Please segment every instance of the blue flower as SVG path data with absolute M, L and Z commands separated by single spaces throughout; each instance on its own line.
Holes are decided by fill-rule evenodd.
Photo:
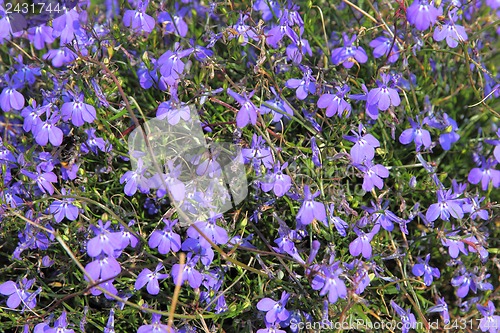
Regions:
M 379 36 L 370 42 L 369 46 L 375 49 L 373 51 L 374 58 L 378 58 L 389 55 L 387 59 L 388 63 L 393 63 L 398 60 L 400 51 L 396 41 L 395 40 L 393 44 L 393 39 L 388 38 L 384 36 Z
M 389 86 L 389 82 L 391 78 L 389 74 L 381 74 L 382 81 L 377 80 L 378 88 L 371 89 L 367 96 L 367 104 L 372 105 L 376 105 L 379 110 L 383 111 L 387 110 L 391 106 L 399 106 L 401 102 L 399 95 L 397 90 Z
M 147 14 L 146 15 L 146 10 L 149 4 L 148 0 L 144 1 L 138 1 L 137 5 L 135 10 L 129 10 L 125 11 L 123 18 L 123 23 L 126 27 L 130 27 L 134 32 L 141 33 L 147 35 L 152 32 L 155 26 L 155 22 L 154 18 Z
M 137 164 L 137 169 L 134 171 L 128 171 L 120 178 L 120 182 L 122 185 L 125 181 L 126 184 L 124 188 L 124 193 L 129 196 L 131 196 L 135 194 L 138 188 L 143 193 L 148 193 L 150 189 L 150 182 L 144 175 L 147 170 L 147 168 L 143 166 L 143 162 L 141 158 L 139 158 Z
M 56 321 L 53 328 L 50 328 L 46 330 L 44 330 L 44 333 L 74 333 L 74 329 L 69 329 L 67 328 L 68 324 L 66 317 L 67 315 L 66 311 L 63 311 L 59 318 Z
M 407 8 L 407 18 L 409 23 L 414 25 L 418 30 L 422 31 L 427 29 L 436 23 L 438 17 L 442 12 L 430 4 L 428 0 L 415 0 L 412 5 Z
M 236 123 L 239 128 L 243 128 L 249 124 L 255 125 L 257 121 L 257 116 L 260 110 L 255 106 L 251 100 L 252 96 L 253 96 L 255 91 L 249 93 L 243 92 L 243 95 L 238 94 L 229 88 L 227 88 L 227 93 L 236 100 L 241 107 L 236 117 Z
M 166 225 L 162 231 L 156 230 L 151 234 L 148 244 L 150 248 L 158 248 L 158 252 L 162 254 L 166 254 L 171 251 L 176 252 L 180 251 L 181 245 L 181 240 L 180 236 L 172 231 L 173 226 L 177 223 L 177 220 L 173 220 L 173 221 L 164 218 L 164 222 Z
M 434 221 L 439 217 L 443 220 L 448 221 L 450 216 L 450 215 L 458 219 L 462 219 L 464 214 L 462 209 L 460 200 L 456 199 L 452 196 L 452 190 L 445 191 L 441 189 L 437 190 L 438 203 L 432 204 L 427 211 L 426 215 L 426 219 L 430 222 Z
M 24 107 L 25 101 L 24 96 L 16 90 L 22 88 L 24 84 L 18 80 L 14 80 L 13 76 L 12 81 L 6 73 L 5 77 L 5 81 L 8 82 L 8 86 L 3 89 L 0 95 L 0 106 L 3 111 L 8 112 L 12 110 L 12 109 L 16 110 L 20 110 Z
M 417 122 L 410 118 L 409 120 L 411 128 L 404 130 L 401 134 L 399 138 L 400 143 L 406 145 L 414 141 L 416 146 L 416 151 L 420 151 L 421 147 L 423 146 L 427 149 L 431 148 L 432 142 L 431 137 L 429 131 L 422 128 L 422 124 L 424 124 L 428 121 L 426 117 L 422 123 L 419 120 L 417 116 Z
M 107 221 L 105 225 L 103 225 L 103 221 L 99 219 L 98 223 L 98 227 L 91 225 L 90 227 L 96 236 L 88 241 L 87 246 L 87 252 L 90 257 L 96 257 L 103 253 L 109 256 L 113 256 L 116 250 L 121 250 L 121 232 L 110 232 L 109 229 L 111 225 L 111 221 Z
M 303 69 L 304 75 L 302 79 L 295 79 L 293 78 L 288 80 L 285 85 L 287 88 L 296 89 L 296 96 L 299 100 L 303 100 L 307 97 L 309 93 L 314 94 L 316 91 L 316 86 L 314 77 L 312 75 L 312 71 L 308 68 Z
M 151 324 L 145 325 L 140 326 L 137 332 L 138 333 L 177 333 L 177 330 L 172 327 L 169 328 L 168 326 L 161 323 L 160 321 L 161 315 L 153 313 L 152 315 L 152 319 Z
M 337 65 L 342 64 L 346 68 L 351 68 L 356 60 L 359 63 L 363 63 L 367 62 L 368 58 L 367 54 L 362 47 L 358 46 L 352 46 L 356 40 L 357 36 L 355 33 L 350 39 L 344 32 L 343 37 L 344 44 L 343 47 L 335 48 L 332 52 L 331 57 L 334 64 Z
M 408 333 L 410 329 L 411 328 L 415 328 L 417 323 L 414 314 L 409 311 L 411 310 L 405 310 L 398 305 L 397 305 L 392 299 L 390 303 L 392 307 L 400 317 L 401 318 L 402 326 L 401 332 L 404 333 Z
M 200 287 L 203 279 L 203 275 L 199 271 L 195 269 L 195 267 L 199 259 L 199 255 L 193 255 L 192 253 L 188 253 L 186 261 L 182 268 L 183 269 L 181 273 L 181 265 L 177 264 L 173 265 L 171 272 L 172 279 L 175 284 L 177 284 L 179 278 L 178 277 L 179 274 L 182 274 L 181 280 L 181 284 L 187 281 L 191 287 L 195 289 Z
M 347 289 L 344 281 L 340 278 L 340 274 L 344 271 L 340 266 L 340 262 L 336 261 L 329 265 L 321 265 L 320 270 L 314 277 L 311 285 L 314 290 L 320 290 L 320 296 L 328 295 L 328 301 L 332 304 L 336 303 L 339 298 L 347 298 Z
M 320 108 L 326 108 L 326 113 L 327 117 L 331 117 L 334 115 L 349 117 L 351 110 L 351 105 L 345 100 L 345 96 L 350 90 L 349 85 L 343 85 L 342 87 L 336 86 L 337 93 L 333 94 L 324 94 L 318 99 L 317 106 Z
M 363 232 L 356 227 L 354 228 L 354 232 L 359 236 L 355 240 L 350 243 L 349 247 L 349 251 L 352 256 L 358 256 L 360 253 L 366 259 L 371 258 L 372 254 L 372 247 L 370 243 L 374 236 L 379 232 L 380 228 L 380 224 L 376 223 L 372 230 L 368 233 Z
M 500 326 L 500 316 L 494 314 L 496 309 L 492 301 L 488 301 L 488 305 L 484 306 L 480 304 L 476 304 L 478 310 L 484 317 L 480 319 L 479 326 L 482 332 L 496 333 L 499 332 Z
M 158 21 L 160 24 L 164 24 L 165 28 L 165 32 L 168 33 L 177 35 L 181 37 L 186 37 L 188 30 L 188 26 L 183 17 L 188 13 L 189 8 L 185 7 L 179 10 L 178 7 L 178 3 L 175 3 L 175 11 L 173 15 L 167 12 L 161 12 L 158 16 Z
M 287 303 L 290 296 L 291 295 L 284 291 L 283 290 L 280 301 L 275 301 L 270 298 L 265 298 L 260 300 L 257 304 L 257 309 L 266 312 L 266 319 L 267 323 L 272 323 L 285 321 L 290 315 L 289 311 L 285 308 Z
M 36 305 L 36 297 L 37 293 L 28 292 L 35 280 L 27 280 L 25 277 L 20 284 L 10 281 L 5 282 L 0 285 L 0 294 L 7 296 L 9 296 L 7 300 L 7 307 L 11 309 L 16 309 L 22 302 L 23 308 L 33 309 Z
M 433 267 L 429 266 L 430 254 L 428 254 L 425 259 L 425 261 L 422 261 L 419 257 L 419 263 L 414 265 L 412 269 L 412 273 L 416 276 L 424 276 L 424 282 L 426 286 L 431 286 L 431 285 L 433 281 L 433 277 L 438 278 L 440 277 L 440 272 L 438 268 Z
M 160 262 L 156 267 L 154 272 L 147 268 L 143 269 L 138 276 L 134 286 L 136 290 L 143 288 L 147 283 L 147 290 L 149 294 L 153 295 L 157 295 L 160 289 L 158 280 L 168 278 L 168 274 L 159 273 L 164 267 Z
M 73 95 L 73 101 L 71 102 L 64 103 L 61 109 L 61 114 L 64 121 L 72 120 L 73 125 L 78 126 L 82 126 L 85 122 L 92 123 L 96 118 L 96 112 L 95 108 L 91 105 L 84 102 L 84 97 L 83 93 Z
M 309 186 L 305 184 L 304 189 L 304 200 L 301 207 L 298 212 L 296 217 L 300 224 L 305 225 L 309 224 L 315 219 L 324 223 L 326 220 L 326 210 L 324 204 L 313 200 L 320 195 L 320 190 L 313 194 L 311 194 Z

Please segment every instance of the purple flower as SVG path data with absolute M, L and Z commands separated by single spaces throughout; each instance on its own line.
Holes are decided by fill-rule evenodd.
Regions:
M 39 121 L 34 129 L 32 127 L 32 131 L 35 136 L 35 140 L 39 145 L 44 146 L 49 142 L 54 146 L 61 146 L 63 139 L 63 133 L 61 129 L 55 125 L 60 119 L 60 115 L 55 112 L 51 114 L 51 109 L 52 105 L 49 104 L 46 109 L 46 121 Z
M 284 117 L 289 120 L 294 114 L 293 110 L 276 92 L 275 87 L 270 87 L 271 92 L 274 94 L 275 98 L 265 102 L 261 105 L 260 110 L 261 114 L 266 114 L 271 113 L 273 116 L 273 122 L 278 122 Z
M 251 148 L 242 148 L 242 155 L 244 159 L 245 164 L 251 162 L 255 170 L 259 170 L 261 165 L 263 165 L 268 169 L 272 168 L 274 164 L 274 158 L 269 147 L 266 146 L 263 138 L 254 133 L 250 147 Z
M 453 22 L 457 20 L 457 12 L 458 8 L 450 10 L 448 14 L 449 18 L 446 23 L 441 26 L 438 25 L 434 31 L 433 38 L 437 41 L 441 41 L 446 38 L 447 45 L 452 48 L 458 46 L 459 42 L 464 42 L 469 39 L 463 26 L 457 25 Z
M 344 33 L 343 36 L 344 46 L 342 47 L 336 48 L 332 51 L 331 58 L 334 64 L 337 65 L 342 64 L 346 68 L 351 68 L 356 60 L 359 63 L 364 63 L 368 60 L 368 56 L 362 47 L 353 45 L 356 40 L 357 36 L 356 34 L 349 38 L 347 34 Z
M 363 165 L 355 164 L 355 166 L 363 172 L 363 183 L 362 187 L 365 191 L 369 192 L 375 187 L 381 190 L 384 184 L 382 178 L 386 178 L 389 176 L 389 172 L 387 168 L 380 164 L 373 165 L 370 160 L 365 160 Z
M 483 263 L 488 259 L 489 253 L 484 247 L 484 243 L 483 241 L 483 245 L 480 243 L 475 236 L 470 236 L 462 240 L 465 242 L 464 243 L 468 244 L 468 248 L 469 252 L 474 253 L 478 253 L 480 258 L 481 259 Z
M 370 118 L 375 120 L 378 119 L 379 111 L 376 103 L 371 105 L 367 103 L 366 102 L 365 110 L 366 116 L 367 114 Z M 366 101 L 369 92 L 365 84 L 361 84 L 363 85 L 361 87 L 364 93 L 362 94 L 352 94 L 348 96 L 351 100 L 357 100 Z
M 124 249 L 129 245 L 134 248 L 136 247 L 139 241 L 137 237 L 123 225 L 120 225 L 121 243 L 121 249 Z M 130 227 L 134 225 L 136 221 L 132 220 L 128 223 L 128 227 Z
M 151 324 L 147 325 L 143 325 L 139 327 L 137 333 L 178 333 L 176 332 L 178 331 L 171 327 L 170 328 L 166 325 L 162 324 L 160 321 L 161 315 L 153 313 L 152 315 L 152 319 Z
M 336 303 L 339 298 L 347 298 L 347 289 L 345 284 L 343 280 L 339 277 L 343 270 L 340 266 L 340 262 L 336 261 L 329 265 L 325 265 L 318 267 L 320 270 L 314 277 L 311 285 L 314 290 L 320 290 L 320 296 L 328 295 L 328 301 L 332 304 Z
M 285 87 L 292 89 L 296 89 L 296 96 L 299 100 L 303 100 L 307 97 L 309 93 L 314 94 L 316 91 L 316 85 L 314 81 L 315 80 L 311 73 L 313 72 L 308 68 L 303 69 L 304 75 L 302 79 L 290 79 L 286 82 Z
M 274 0 L 258 0 L 254 2 L 253 9 L 261 12 L 262 18 L 263 20 L 268 21 L 272 19 L 273 17 L 273 12 L 276 17 L 282 17 L 281 12 L 280 4 L 278 1 Z
M 8 86 L 3 89 L 0 95 L 0 106 L 3 111 L 8 112 L 12 110 L 12 109 L 16 110 L 20 110 L 24 107 L 25 101 L 24 96 L 19 92 L 15 89 L 22 89 L 22 84 L 17 80 L 10 80 L 9 76 L 5 74 L 5 81 L 8 82 Z
M 70 121 L 76 126 L 82 126 L 85 122 L 92 123 L 96 118 L 96 110 L 92 105 L 84 103 L 84 97 L 83 93 L 73 95 L 73 101 L 71 102 L 64 103 L 61 109 L 61 114 L 64 121 L 72 120 Z
M 440 297 L 437 302 L 435 306 L 431 307 L 427 310 L 427 313 L 433 313 L 437 312 L 441 313 L 441 316 L 443 320 L 444 324 L 446 324 L 450 323 L 450 318 L 447 304 L 444 297 Z
M 178 7 L 178 3 L 175 3 L 175 10 L 172 16 L 167 12 L 161 12 L 158 16 L 158 22 L 164 25 L 165 31 L 167 33 L 175 34 L 181 37 L 186 37 L 188 30 L 188 26 L 184 19 L 184 17 L 187 13 L 189 9 L 185 7 L 179 10 Z
M 257 333 L 286 333 L 286 331 L 279 329 L 280 325 L 281 324 L 275 323 L 270 323 L 266 322 L 266 328 L 261 329 L 257 330 Z
M 320 191 L 318 191 L 314 194 L 311 194 L 309 186 L 305 184 L 304 189 L 304 200 L 301 207 L 298 212 L 296 217 L 300 224 L 304 225 L 308 225 L 315 219 L 324 223 L 326 220 L 326 210 L 324 204 L 313 200 L 320 195 Z
M 268 192 L 272 189 L 276 196 L 281 197 L 287 192 L 289 191 L 292 185 L 292 181 L 290 176 L 283 173 L 283 170 L 287 168 L 288 164 L 289 163 L 285 163 L 282 167 L 279 161 L 274 168 L 274 172 L 269 174 L 260 184 L 261 188 L 264 192 Z
M 238 42 L 243 46 L 247 44 L 250 39 L 257 41 L 259 38 L 257 34 L 255 32 L 252 27 L 244 23 L 249 16 L 244 14 L 240 14 L 240 17 L 237 23 L 230 28 L 234 29 L 237 33 L 237 35 L 229 34 L 228 39 L 233 39 L 237 37 L 238 37 Z
M 111 221 L 107 221 L 105 225 L 103 225 L 103 221 L 99 219 L 98 223 L 98 227 L 91 225 L 90 227 L 96 236 L 88 241 L 87 246 L 87 252 L 90 257 L 96 257 L 102 253 L 104 253 L 109 256 L 113 256 L 115 250 L 121 250 L 121 232 L 110 232 L 109 229 L 111 225 Z
M 316 142 L 316 139 L 313 135 L 310 140 L 311 144 L 312 156 L 312 160 L 313 164 L 317 167 L 321 167 L 322 166 L 321 157 L 321 152 Z
M 485 141 L 490 144 L 495 145 L 494 152 L 493 150 L 493 155 L 498 162 L 500 163 L 500 140 L 486 140 Z M 499 138 L 500 139 L 500 129 L 498 129 L 496 133 Z
M 500 316 L 494 314 L 496 309 L 492 301 L 488 301 L 488 305 L 484 306 L 480 304 L 476 304 L 478 310 L 484 317 L 480 319 L 479 326 L 482 332 L 496 333 L 499 332 L 500 326 Z
M 25 85 L 30 85 L 30 86 L 34 84 L 37 76 L 41 76 L 41 68 L 34 65 L 24 64 L 22 56 L 19 55 L 13 59 L 18 63 L 14 65 L 16 72 L 12 77 L 12 80 L 17 83 L 13 86 L 20 88 Z
M 414 314 L 409 311 L 411 310 L 405 310 L 398 305 L 397 305 L 392 299 L 390 303 L 392 307 L 400 317 L 401 318 L 402 326 L 401 332 L 404 333 L 408 333 L 410 329 L 411 328 L 415 328 L 417 323 Z
M 66 217 L 68 220 L 73 221 L 77 219 L 79 214 L 79 208 L 72 203 L 76 200 L 73 198 L 64 198 L 60 200 L 56 200 L 50 205 L 49 209 L 50 213 L 54 215 L 56 222 L 60 222 Z M 66 196 L 66 190 L 62 188 L 62 194 Z
M 89 152 L 89 150 L 93 152 L 94 154 L 98 154 L 98 149 L 103 152 L 107 152 L 111 151 L 112 146 L 102 138 L 97 137 L 95 133 L 96 133 L 96 129 L 92 128 L 89 128 L 84 131 L 87 135 L 87 139 L 83 145 L 82 143 L 81 149 L 84 154 Z
M 450 150 L 453 143 L 457 142 L 460 138 L 460 136 L 457 132 L 458 126 L 455 120 L 448 116 L 448 114 L 444 113 L 442 122 L 442 128 L 444 131 L 440 136 L 439 141 L 441 145 L 444 150 Z
M 62 15 L 53 19 L 52 23 L 53 31 L 53 36 L 60 37 L 60 45 L 64 45 L 70 43 L 75 39 L 75 35 L 82 32 L 79 20 L 79 14 L 74 7 L 70 10 L 66 9 L 64 10 Z
M 52 44 L 56 38 L 53 35 L 53 28 L 44 24 L 36 27 L 32 27 L 28 29 L 28 37 L 35 49 L 40 50 L 44 48 L 46 44 Z
M 184 251 L 192 253 L 199 257 L 203 265 L 209 266 L 213 260 L 214 256 L 214 252 L 210 246 L 202 246 L 198 239 L 190 238 L 188 237 L 182 244 L 181 248 L 183 252 Z
M 266 34 L 267 36 L 266 41 L 271 47 L 275 49 L 279 47 L 280 43 L 285 35 L 291 40 L 295 41 L 299 39 L 296 33 L 288 23 L 286 16 L 282 16 L 280 20 L 280 24 L 270 29 Z
M 139 158 L 137 162 L 137 169 L 134 171 L 128 171 L 120 178 L 120 182 L 122 185 L 125 181 L 126 184 L 124 188 L 125 195 L 131 196 L 135 194 L 138 188 L 143 193 L 148 193 L 150 189 L 150 183 L 148 179 L 144 175 L 147 169 L 143 165 L 143 161 Z
M 477 288 L 476 284 L 474 280 L 474 275 L 471 273 L 467 272 L 463 272 L 463 274 L 452 278 L 451 283 L 452 286 L 457 287 L 457 296 L 463 298 L 467 296 L 470 290 L 471 290 L 475 293 L 477 292 Z
M 104 329 L 103 333 L 115 333 L 114 320 L 114 314 L 115 312 L 113 308 L 112 309 L 111 307 L 110 312 L 106 326 Z
M 459 232 L 458 230 L 454 231 L 447 234 L 446 237 L 441 239 L 443 246 L 448 247 L 448 251 L 451 258 L 457 258 L 460 252 L 461 252 L 466 255 L 468 254 L 467 250 L 465 248 L 464 244 L 461 239 L 457 236 Z
M 488 220 L 489 218 L 489 214 L 487 210 L 480 207 L 481 202 L 485 200 L 485 197 L 478 198 L 480 197 L 478 196 L 474 196 L 476 197 L 471 197 L 466 199 L 466 203 L 462 206 L 464 213 L 470 213 L 470 216 L 472 220 L 476 220 L 478 217 L 483 220 Z
M 281 322 L 286 320 L 290 315 L 289 311 L 285 308 L 288 300 L 290 296 L 286 291 L 283 291 L 281 297 L 280 301 L 275 301 L 270 298 L 265 298 L 260 300 L 257 304 L 257 308 L 258 310 L 266 312 L 266 322 L 269 323 Z
M 273 248 L 276 252 L 281 253 L 287 253 L 298 261 L 304 263 L 302 258 L 301 258 L 295 245 L 295 241 L 301 240 L 302 238 L 297 231 L 290 228 L 275 214 L 274 214 L 280 225 L 278 229 L 279 238 L 275 239 L 274 241 L 278 246 L 278 248 Z
M 55 67 L 60 67 L 64 65 L 68 64 L 74 61 L 77 57 L 77 55 L 72 51 L 66 47 L 63 47 L 59 49 L 52 49 L 47 52 L 43 57 L 44 60 L 52 60 L 52 65 Z
M 170 195 L 176 201 L 180 202 L 185 199 L 186 193 L 186 187 L 184 183 L 178 179 L 182 173 L 182 166 L 181 164 L 174 166 L 174 160 L 169 160 L 165 165 L 165 169 L 169 171 L 169 172 L 165 174 L 161 173 L 157 173 L 149 179 L 149 186 L 154 189 L 154 187 L 158 189 L 156 193 L 157 197 L 161 198 L 166 195 Z
M 192 253 L 188 253 L 187 257 L 186 262 L 183 266 L 181 281 L 181 284 L 187 281 L 192 288 L 199 288 L 203 280 L 203 276 L 200 272 L 195 269 L 196 264 L 198 260 L 198 255 L 193 256 Z M 171 275 L 174 283 L 177 284 L 178 279 L 178 275 L 181 274 L 181 264 L 175 264 L 172 268 Z
M 246 126 L 250 123 L 255 126 L 257 119 L 257 117 L 259 110 L 253 103 L 251 99 L 255 91 L 248 94 L 245 92 L 241 95 L 237 94 L 228 87 L 227 93 L 236 100 L 241 107 L 236 117 L 236 123 L 239 128 L 242 128 Z
M 36 297 L 37 293 L 28 292 L 35 280 L 28 280 L 24 277 L 20 284 L 10 281 L 5 282 L 0 285 L 0 294 L 7 296 L 9 296 L 7 300 L 7 307 L 11 309 L 16 309 L 22 302 L 23 308 L 28 307 L 28 309 L 33 309 L 36 305 Z
M 224 228 L 216 225 L 217 219 L 223 215 L 218 214 L 208 219 L 208 221 L 204 222 L 199 222 L 195 223 L 199 230 L 208 238 L 216 244 L 226 244 L 229 239 L 227 232 Z M 198 232 L 192 225 L 186 232 L 189 237 L 194 238 L 199 240 L 201 246 L 205 247 L 209 247 L 210 243 L 201 235 Z
M 177 125 L 181 118 L 186 122 L 191 119 L 189 107 L 183 103 L 179 105 L 175 105 L 173 101 L 166 101 L 168 102 L 163 102 L 159 105 L 157 110 L 156 117 L 160 120 L 167 118 L 168 123 L 171 125 Z
M 114 280 L 110 280 L 106 281 L 103 282 L 99 280 L 99 281 L 96 282 L 102 282 L 97 285 L 99 286 L 99 287 L 114 295 L 118 295 L 118 291 L 116 288 L 113 284 Z M 90 289 L 91 294 L 94 296 L 98 296 L 102 294 L 103 294 L 103 292 L 95 287 L 94 287 Z M 105 293 L 105 295 L 106 299 L 110 300 L 114 299 L 112 297 Z
M 387 110 L 391 106 L 399 106 L 401 102 L 399 95 L 396 89 L 389 87 L 388 84 L 391 78 L 389 74 L 381 74 L 382 81 L 376 80 L 378 87 L 370 90 L 367 96 L 367 104 L 372 105 L 376 105 L 379 110 L 383 111 Z
M 134 32 L 141 33 L 147 35 L 152 32 L 155 26 L 155 22 L 154 18 L 145 13 L 148 6 L 149 2 L 148 0 L 145 1 L 138 1 L 137 5 L 135 10 L 126 10 L 123 17 L 123 23 L 126 27 L 130 27 Z
M 349 251 L 352 256 L 358 256 L 360 253 L 366 259 L 371 258 L 372 254 L 372 247 L 370 243 L 374 236 L 379 232 L 380 228 L 380 224 L 376 223 L 373 228 L 369 233 L 365 233 L 360 230 L 355 226 L 354 231 L 358 236 L 355 240 L 350 243 L 349 247 Z
M 85 269 L 88 274 L 93 281 L 104 280 L 108 280 L 113 278 L 117 276 L 121 271 L 121 267 L 118 261 L 112 256 L 107 256 L 102 253 L 91 262 L 86 265 Z M 85 280 L 88 280 L 87 276 L 84 276 Z
M 52 172 L 40 172 L 37 174 L 32 173 L 27 171 L 23 169 L 21 172 L 22 173 L 28 177 L 36 181 L 38 188 L 44 193 L 49 193 L 51 196 L 54 192 L 54 187 L 52 183 L 57 183 L 58 180 L 56 175 Z
M 295 39 L 295 37 L 291 39 L 293 43 L 287 46 L 286 50 L 287 58 L 296 64 L 300 64 L 304 55 L 307 54 L 311 57 L 313 54 L 309 43 L 307 39 L 303 39 L 300 37 Z
M 431 137 L 429 131 L 422 128 L 422 124 L 417 117 L 417 122 L 410 118 L 409 121 L 411 125 L 411 128 L 404 130 L 401 134 L 399 138 L 399 142 L 406 145 L 414 141 L 416 146 L 416 151 L 420 151 L 420 149 L 423 145 L 427 150 L 431 147 L 432 143 Z M 422 122 L 425 124 L 427 118 Z
M 362 207 L 365 211 L 369 213 L 372 221 L 381 225 L 381 227 L 388 231 L 392 231 L 394 227 L 393 222 L 401 223 L 402 222 L 400 218 L 396 216 L 393 212 L 388 209 L 389 204 L 389 200 L 386 200 L 383 204 L 371 202 L 372 207 Z
M 357 134 L 355 131 L 351 131 L 355 136 L 343 136 L 343 138 L 349 141 L 354 143 L 354 145 L 350 151 L 350 155 L 353 163 L 358 164 L 362 164 L 366 159 L 371 161 L 374 157 L 375 152 L 375 148 L 380 146 L 379 142 L 373 135 L 369 134 L 362 135 L 363 129 L 363 125 L 359 124 Z
M 150 248 L 154 248 L 158 247 L 158 252 L 162 254 L 166 254 L 171 251 L 176 252 L 180 251 L 181 245 L 181 240 L 180 236 L 176 233 L 172 232 L 172 227 L 176 224 L 178 220 L 173 220 L 163 219 L 166 225 L 162 231 L 157 230 L 153 231 L 149 240 L 148 244 Z
M 45 111 L 44 107 L 37 107 L 36 101 L 33 101 L 32 105 L 30 105 L 26 107 L 21 111 L 21 115 L 24 119 L 23 125 L 23 129 L 25 132 L 36 131 L 36 129 L 42 121 L 40 116 L 45 112 Z
M 430 5 L 428 0 L 415 0 L 412 5 L 408 7 L 406 12 L 407 16 L 408 23 L 415 25 L 416 28 L 421 31 L 428 29 L 430 26 L 434 25 L 438 17 L 442 12 L 436 8 L 432 5 Z
M 154 272 L 153 272 L 147 268 L 141 271 L 141 272 L 138 276 L 134 286 L 136 290 L 143 288 L 147 283 L 147 290 L 149 294 L 153 295 L 157 295 L 160 289 L 158 280 L 168 278 L 168 274 L 159 273 L 164 267 L 160 262 L 156 267 Z
M 458 219 L 462 219 L 464 214 L 461 205 L 461 200 L 455 199 L 452 193 L 451 189 L 445 192 L 445 190 L 439 189 L 437 191 L 438 203 L 432 204 L 427 211 L 426 215 L 426 219 L 430 222 L 434 221 L 439 217 L 445 221 L 449 220 L 450 215 Z
M 433 281 L 433 277 L 438 278 L 440 277 L 440 272 L 438 268 L 433 267 L 429 266 L 430 254 L 428 254 L 425 259 L 425 261 L 422 261 L 419 257 L 419 263 L 414 265 L 412 269 L 412 273 L 416 276 L 424 276 L 424 282 L 426 286 L 431 286 L 431 285 Z
M 494 169 L 496 164 L 499 163 L 495 160 L 489 157 L 486 161 L 483 156 L 482 159 L 481 167 L 471 169 L 468 176 L 468 181 L 473 184 L 477 184 L 481 182 L 483 192 L 487 190 L 490 182 L 491 182 L 494 188 L 500 187 L 500 171 Z
M 50 328 L 46 330 L 44 330 L 44 333 L 74 333 L 74 329 L 69 329 L 67 328 L 68 324 L 66 317 L 67 315 L 66 311 L 63 311 L 59 318 L 56 321 L 53 328 Z
M 370 47 L 374 48 L 373 52 L 374 58 L 379 58 L 383 56 L 387 56 L 389 53 L 388 62 L 393 63 L 397 61 L 399 57 L 399 50 L 396 40 L 393 44 L 393 40 L 388 38 L 384 36 L 380 36 L 371 41 L 369 45 Z M 392 44 L 392 49 L 391 47 Z
M 329 213 L 329 218 L 330 224 L 334 223 L 333 224 L 337 231 L 342 237 L 346 237 L 349 226 L 346 222 L 339 217 L 335 216 L 335 207 L 333 203 L 332 203 L 329 208 L 330 214 Z
M 157 64 L 159 66 L 160 72 L 162 76 L 159 83 L 160 83 L 160 87 L 163 81 L 170 86 L 174 86 L 180 79 L 183 73 L 185 68 L 185 64 L 181 59 L 191 54 L 194 51 L 191 49 L 182 50 L 179 43 L 174 44 L 174 51 L 168 50 L 158 59 Z M 176 100 L 175 95 L 171 99 Z
M 324 94 L 318 99 L 317 106 L 320 108 L 326 108 L 326 114 L 329 118 L 336 114 L 340 117 L 344 116 L 349 117 L 351 110 L 351 105 L 345 101 L 345 96 L 350 90 L 349 86 L 345 85 L 341 87 L 336 86 L 337 92 L 336 94 Z

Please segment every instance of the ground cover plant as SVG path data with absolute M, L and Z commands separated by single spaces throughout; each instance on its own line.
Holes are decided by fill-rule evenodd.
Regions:
M 303 1 L 296 0 L 212 1 L 46 1 L 37 3 L 0 1 L 0 332 L 312 332 L 500 332 L 499 257 L 500 147 L 499 0 Z M 143 149 L 131 149 L 133 134 L 158 120 L 189 135 L 171 140 L 167 132 L 153 131 L 137 137 Z M 224 163 L 243 167 L 244 184 L 230 176 L 226 183 L 239 190 L 229 194 L 219 188 Z M 215 152 L 191 146 L 199 132 L 207 143 L 228 143 Z M 170 148 L 176 157 L 166 161 L 161 152 Z M 192 181 L 206 179 L 206 188 Z

